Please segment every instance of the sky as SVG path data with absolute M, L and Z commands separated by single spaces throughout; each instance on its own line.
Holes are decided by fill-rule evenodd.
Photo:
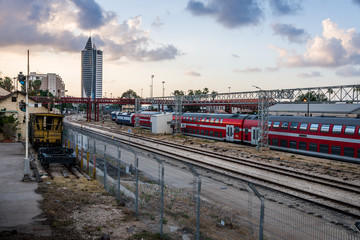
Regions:
M 0 0 L 0 77 L 16 77 L 19 72 L 27 72 L 27 50 L 30 50 L 30 72 L 58 74 L 63 80 L 70 96 L 81 97 L 81 53 L 90 35 L 97 48 L 103 51 L 103 97 L 117 97 L 130 88 L 143 97 L 150 97 L 151 76 L 154 75 L 154 96 L 162 97 L 162 88 L 165 87 L 165 96 L 169 96 L 175 90 L 202 89 L 206 87 L 211 91 L 224 92 L 256 91 L 255 85 L 265 90 L 346 85 L 359 84 L 360 72 L 360 0 L 175 0 L 117 0 Z

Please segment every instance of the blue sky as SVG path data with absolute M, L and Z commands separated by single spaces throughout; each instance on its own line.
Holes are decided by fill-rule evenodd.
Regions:
M 232 92 L 256 90 L 253 85 L 266 89 L 273 89 L 358 84 L 360 75 L 360 0 L 175 0 L 137 0 L 125 1 L 97 0 L 0 0 L 0 76 L 15 77 L 19 71 L 26 72 L 26 50 L 30 49 L 30 70 L 42 73 L 58 73 L 63 79 L 71 96 L 80 96 L 81 78 L 80 52 L 84 48 L 90 33 L 98 49 L 104 50 L 104 61 L 103 92 L 109 97 L 111 92 L 113 97 L 120 96 L 122 92 L 132 89 L 147 98 L 150 94 L 151 75 L 155 75 L 154 80 L 154 96 L 162 96 L 162 81 L 165 81 L 165 96 L 176 90 L 202 89 L 206 87 L 219 92 L 228 92 L 230 86 Z

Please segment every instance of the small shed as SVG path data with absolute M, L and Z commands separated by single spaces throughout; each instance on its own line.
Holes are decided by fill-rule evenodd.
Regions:
M 154 134 L 171 134 L 172 132 L 171 123 L 173 115 L 172 113 L 161 113 L 157 114 L 151 115 L 150 122 L 151 120 L 151 127 L 152 125 L 151 132 Z

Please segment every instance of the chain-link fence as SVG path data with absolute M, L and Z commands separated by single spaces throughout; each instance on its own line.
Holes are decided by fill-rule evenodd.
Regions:
M 236 180 L 226 176 L 216 174 L 207 170 L 138 149 L 127 144 L 124 140 L 120 141 L 115 133 L 111 136 L 101 133 L 95 133 L 86 128 L 66 124 L 64 134 L 64 145 L 69 146 L 75 149 L 79 160 L 79 166 L 92 177 L 101 182 L 106 190 L 133 210 L 134 214 L 144 219 L 152 230 L 161 234 L 178 234 L 180 239 L 333 239 L 340 239 L 359 240 L 360 236 L 358 231 L 352 226 L 343 223 L 342 217 L 329 213 L 330 217 L 317 215 L 311 212 L 297 208 L 297 203 L 291 204 L 285 204 L 278 199 L 264 198 L 264 192 L 245 181 Z

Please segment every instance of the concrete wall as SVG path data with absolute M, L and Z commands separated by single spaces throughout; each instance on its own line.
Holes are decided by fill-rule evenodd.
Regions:
M 22 99 L 25 103 L 25 97 L 26 96 L 21 93 L 15 93 L 4 99 L 0 100 L 0 109 L 6 108 L 6 111 L 13 111 L 14 113 L 14 117 L 18 118 L 18 121 L 20 122 L 19 129 L 16 135 L 17 137 L 19 132 L 21 135 L 19 140 L 21 141 L 25 141 L 25 128 L 26 130 L 25 121 L 25 112 L 21 111 L 19 108 L 19 103 Z M 29 114 L 32 113 L 46 113 L 48 112 L 47 108 L 43 107 L 30 107 L 29 110 Z M 4 141 L 4 136 L 0 133 L 0 141 Z M 35 101 L 29 98 L 29 103 L 36 103 Z M 13 114 L 11 113 L 5 113 L 8 114 Z M 14 97 L 14 101 L 13 103 L 13 99 Z
M 170 123 L 172 120 L 173 113 L 167 113 L 165 114 L 158 114 L 152 115 L 150 120 L 151 120 L 152 127 L 151 132 L 154 134 L 170 134 L 172 133 L 172 129 Z

